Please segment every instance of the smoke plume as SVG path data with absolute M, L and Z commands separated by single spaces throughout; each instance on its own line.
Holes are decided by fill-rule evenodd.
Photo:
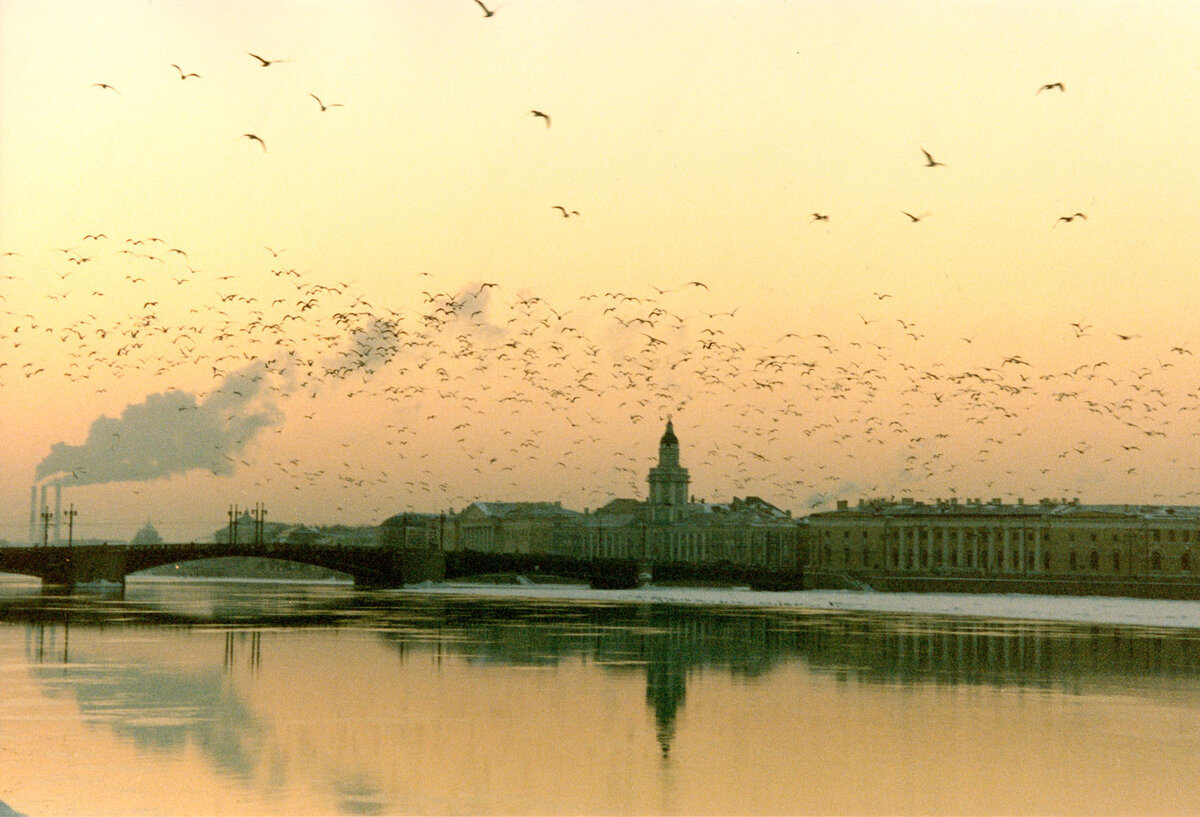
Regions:
M 36 470 L 36 482 L 52 478 L 56 484 L 77 485 L 125 481 L 144 481 L 202 468 L 220 476 L 234 472 L 234 458 L 260 430 L 283 419 L 265 388 L 266 367 L 261 361 L 226 375 L 220 386 L 199 402 L 194 394 L 176 391 L 151 394 L 141 403 L 128 405 L 117 419 L 101 416 L 91 424 L 85 444 L 78 445 L 56 442 Z

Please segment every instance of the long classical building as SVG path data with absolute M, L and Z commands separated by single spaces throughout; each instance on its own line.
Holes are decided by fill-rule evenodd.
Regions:
M 438 542 L 442 549 L 491 553 L 554 554 L 583 559 L 637 560 L 661 565 L 733 565 L 804 573 L 806 586 L 947 589 L 1017 592 L 1127 592 L 1129 584 L 1190 584 L 1192 595 L 1200 593 L 1200 506 L 1081 504 L 1077 498 L 1007 504 L 998 499 L 949 499 L 932 501 L 878 499 L 838 502 L 837 509 L 797 518 L 755 495 L 719 503 L 697 501 L 690 493 L 692 478 L 681 462 L 679 442 L 670 419 L 659 442 L 657 463 L 649 469 L 647 499 L 620 498 L 596 510 L 574 511 L 556 502 L 474 502 L 455 515 L 424 520 L 429 534 L 421 541 Z M 399 528 L 410 540 L 415 532 Z
M 856 508 L 840 501 L 836 510 L 808 516 L 810 566 L 853 573 L 988 576 L 1003 575 L 1140 578 L 1196 575 L 1200 541 L 1200 506 L 1088 505 L 1075 501 L 1043 499 L 1036 503 L 949 499 L 926 503 L 905 499 L 898 502 L 889 500 L 860 500 Z
M 488 552 L 544 553 L 586 558 L 644 560 L 659 563 L 725 563 L 782 570 L 796 569 L 804 560 L 803 525 L 789 513 L 757 497 L 735 498 L 726 503 L 697 502 L 689 495 L 690 475 L 680 463 L 680 447 L 670 419 L 659 442 L 658 463 L 648 471 L 648 500 L 616 499 L 594 511 L 578 512 L 563 508 L 559 503 L 533 502 L 474 502 L 454 517 L 447 548 Z

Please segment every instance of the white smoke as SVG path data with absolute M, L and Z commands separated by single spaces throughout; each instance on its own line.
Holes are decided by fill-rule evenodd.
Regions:
M 57 442 L 38 466 L 35 477 L 37 482 L 50 479 L 57 484 L 78 485 L 125 481 L 145 481 L 197 469 L 208 470 L 217 475 L 231 474 L 234 469 L 233 455 L 240 453 L 261 429 L 280 422 L 283 416 L 274 405 L 266 386 L 266 365 L 260 361 L 225 376 L 220 386 L 198 403 L 196 395 L 175 390 L 148 395 L 143 402 L 126 406 L 119 418 L 100 417 L 91 424 L 86 441 L 81 446 Z

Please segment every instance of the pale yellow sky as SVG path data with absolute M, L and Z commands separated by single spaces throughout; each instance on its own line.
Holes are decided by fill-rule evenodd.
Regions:
M 799 513 L 863 495 L 1078 496 L 1085 501 L 1194 503 L 1199 339 L 1190 305 L 1198 299 L 1200 119 L 1200 9 L 1191 3 L 643 3 L 511 0 L 486 19 L 475 2 L 2 2 L 0 21 L 0 253 L 0 317 L 0 406 L 7 434 L 0 475 L 0 539 L 26 537 L 29 483 L 55 443 L 83 447 L 93 423 L 161 394 L 162 428 L 98 431 L 73 467 L 80 536 L 127 538 L 148 518 L 173 537 L 198 536 L 221 525 L 228 504 L 266 503 L 274 520 L 375 522 L 397 511 L 458 508 L 472 499 L 559 499 L 573 508 L 595 507 L 613 496 L 641 495 L 664 417 L 673 412 L 697 497 L 757 494 Z M 246 389 L 224 379 L 248 366 Z M 926 168 L 922 148 L 945 166 Z

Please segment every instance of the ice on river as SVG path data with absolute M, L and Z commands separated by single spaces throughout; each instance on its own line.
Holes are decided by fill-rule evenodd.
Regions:
M 954 616 L 1113 624 L 1176 628 L 1200 628 L 1200 601 L 1159 600 L 1093 596 L 1064 596 L 1007 594 L 891 593 L 864 591 L 821 590 L 784 592 L 757 591 L 746 588 L 683 588 L 647 586 L 624 590 L 599 590 L 580 585 L 523 584 L 519 585 L 486 585 L 446 583 L 409 586 L 404 592 L 586 601 L 654 603 L 885 612 Z

